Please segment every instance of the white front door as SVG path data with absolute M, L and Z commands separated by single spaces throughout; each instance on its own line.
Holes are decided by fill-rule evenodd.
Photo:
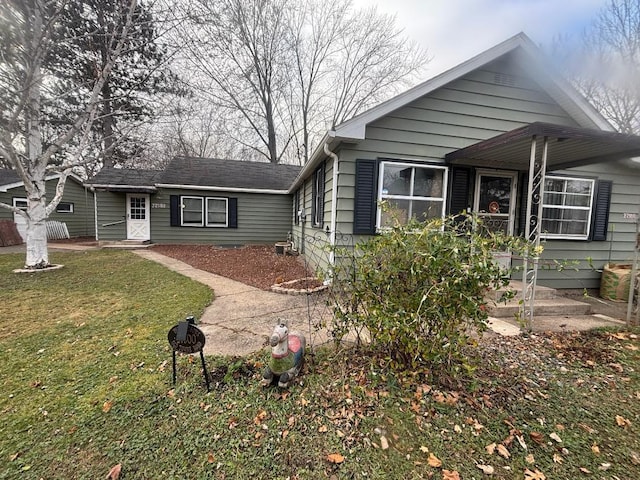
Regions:
M 149 194 L 127 194 L 127 239 L 132 240 L 150 240 L 149 199 Z
M 490 231 L 500 231 L 513 236 L 515 215 L 517 172 L 513 172 L 493 170 L 478 170 L 476 179 L 474 210 L 482 220 L 485 228 Z
M 24 216 L 14 212 L 13 216 L 18 232 L 24 241 L 26 241 L 27 224 L 27 220 Z M 13 206 L 18 208 L 22 210 L 26 210 L 28 205 L 26 198 L 13 198 Z

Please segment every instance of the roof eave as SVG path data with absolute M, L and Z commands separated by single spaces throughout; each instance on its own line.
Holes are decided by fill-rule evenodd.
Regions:
M 134 185 L 112 184 L 99 184 L 85 183 L 85 186 L 96 189 L 113 190 L 125 191 L 123 190 L 132 191 L 140 191 L 153 192 L 157 191 L 156 186 L 152 185 Z
M 253 188 L 231 187 L 208 186 L 198 185 L 168 184 L 157 183 L 155 187 L 162 188 L 168 188 L 189 190 L 217 191 L 235 193 L 252 193 L 269 194 L 284 195 L 289 193 L 289 190 L 285 189 L 263 189 Z

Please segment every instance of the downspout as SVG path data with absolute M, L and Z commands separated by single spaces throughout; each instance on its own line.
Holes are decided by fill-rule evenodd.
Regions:
M 97 199 L 97 193 L 94 187 L 91 187 L 90 191 L 91 190 L 93 194 L 94 202 L 94 218 L 95 238 L 96 242 L 99 242 L 98 224 L 98 220 Z
M 339 170 L 339 165 L 338 156 L 329 149 L 328 143 L 324 143 L 324 152 L 327 156 L 331 157 L 333 161 L 332 176 L 331 216 L 330 235 L 330 248 L 331 246 L 329 261 L 332 270 L 335 265 L 335 251 L 336 239 L 337 217 L 337 195 Z

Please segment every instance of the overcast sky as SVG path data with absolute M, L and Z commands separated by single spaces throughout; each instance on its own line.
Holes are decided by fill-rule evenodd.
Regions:
M 608 0 L 353 0 L 356 7 L 364 7 L 376 4 L 380 12 L 396 14 L 398 26 L 404 29 L 406 34 L 427 49 L 432 59 L 426 71 L 426 79 L 456 65 L 506 39 L 522 31 L 536 43 L 548 46 L 556 34 L 571 34 L 577 39 L 581 32 L 595 17 L 599 9 L 606 4 Z

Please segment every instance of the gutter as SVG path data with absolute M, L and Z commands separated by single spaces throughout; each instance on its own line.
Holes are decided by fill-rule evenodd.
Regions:
M 281 195 L 290 193 L 290 191 L 285 189 L 284 190 L 268 189 L 256 189 L 236 187 L 228 187 L 206 186 L 189 185 L 169 184 L 161 184 L 159 183 L 154 185 L 159 188 L 168 188 L 179 189 L 194 190 L 217 191 L 227 192 L 248 193 L 277 194 L 281 194 Z

